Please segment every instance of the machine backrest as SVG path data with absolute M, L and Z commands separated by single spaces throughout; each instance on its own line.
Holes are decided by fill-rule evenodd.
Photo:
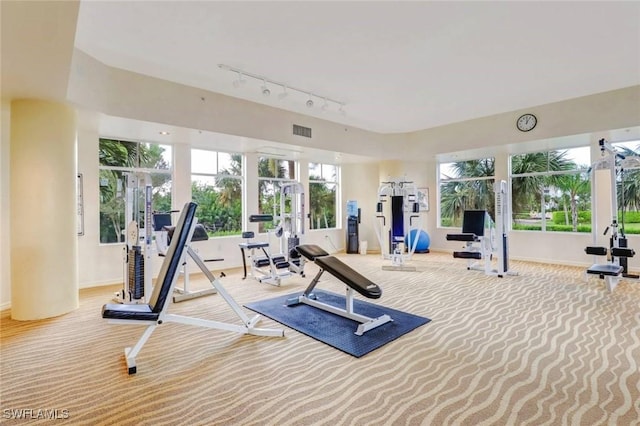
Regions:
M 160 231 L 166 226 L 172 226 L 171 215 L 170 213 L 154 213 L 153 216 L 153 230 L 156 231 Z
M 195 213 L 198 204 L 190 202 L 185 204 L 175 229 L 173 238 L 165 256 L 152 293 L 148 303 L 151 309 L 154 313 L 158 313 L 162 311 L 168 299 L 178 275 L 182 257 L 187 243 L 190 239 L 196 221 Z
M 465 210 L 464 213 L 462 227 L 462 233 L 474 234 L 479 237 L 484 236 L 485 224 L 485 220 L 488 215 L 486 210 Z
M 392 237 L 399 237 L 403 241 L 405 235 L 404 224 L 404 196 L 391 196 L 392 216 L 392 223 L 391 225 Z

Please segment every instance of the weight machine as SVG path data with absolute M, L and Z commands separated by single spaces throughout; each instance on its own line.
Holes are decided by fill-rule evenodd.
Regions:
M 419 212 L 418 191 L 413 182 L 400 179 L 393 179 L 380 185 L 378 191 L 378 202 L 376 208 L 376 233 L 381 248 L 382 258 L 386 260 L 391 260 L 391 266 L 382 266 L 382 270 L 416 271 L 415 267 L 404 264 L 409 261 L 414 253 L 418 240 L 417 236 L 421 228 L 421 216 Z M 405 236 L 410 235 L 414 230 L 414 237 L 408 247 L 405 243 Z M 388 216 L 390 220 L 386 221 Z M 385 241 L 385 232 L 387 236 Z
M 622 202 L 622 222 L 618 222 L 617 178 L 619 173 L 623 184 L 624 169 L 640 168 L 639 157 L 627 157 L 616 151 L 614 147 L 603 138 L 599 142 L 601 154 L 601 159 L 593 164 L 590 169 L 591 179 L 591 199 L 596 201 L 598 186 L 597 182 L 602 182 L 601 185 L 608 183 L 610 188 L 610 214 L 612 218 L 610 223 L 605 229 L 602 235 L 605 236 L 610 232 L 608 247 L 598 245 L 598 220 L 600 215 L 605 215 L 602 211 L 598 212 L 598 206 L 593 203 L 592 214 L 592 225 L 593 245 L 585 248 L 585 253 L 594 256 L 594 264 L 586 270 L 585 280 L 588 280 L 589 275 L 595 275 L 604 280 L 608 291 L 612 292 L 623 278 L 639 280 L 640 276 L 628 273 L 628 259 L 635 255 L 635 251 L 627 246 L 627 239 L 624 233 L 624 198 Z M 607 263 L 597 263 L 597 256 L 607 256 Z M 620 196 L 624 197 L 624 190 Z
M 495 213 L 496 221 L 494 222 L 486 210 L 464 210 L 462 233 L 456 234 L 447 234 L 446 239 L 450 241 L 460 241 L 465 242 L 464 251 L 453 251 L 453 258 L 467 259 L 467 270 L 482 270 L 487 275 L 492 275 L 500 277 L 507 275 L 518 275 L 514 272 L 509 271 L 508 258 L 508 193 L 507 182 L 503 180 L 494 183 L 493 187 L 495 195 Z M 492 268 L 493 253 L 498 255 L 497 269 Z
M 127 172 L 123 174 L 125 182 L 124 195 L 126 229 L 124 234 L 125 238 L 125 245 L 123 251 L 123 288 L 115 294 L 114 301 L 118 303 L 136 304 L 145 303 L 145 297 L 151 294 L 152 287 L 151 264 L 152 240 L 152 185 L 151 176 L 147 173 L 139 173 Z M 141 227 L 143 231 L 143 237 L 139 236 Z M 122 185 L 120 180 L 117 185 Z
M 304 187 L 299 182 L 285 182 L 280 187 L 280 199 L 278 205 L 274 204 L 273 215 L 266 214 L 252 215 L 248 218 L 250 222 L 277 222 L 275 229 L 268 231 L 268 242 L 262 242 L 250 241 L 255 237 L 255 233 L 251 231 L 241 234 L 247 240 L 239 245 L 242 253 L 244 273 L 244 280 L 247 276 L 246 258 L 250 260 L 251 274 L 257 281 L 280 286 L 281 280 L 297 273 L 304 277 L 304 270 L 305 260 L 296 249 L 300 242 L 300 235 L 304 235 Z M 271 233 L 279 239 L 279 253 L 271 254 Z

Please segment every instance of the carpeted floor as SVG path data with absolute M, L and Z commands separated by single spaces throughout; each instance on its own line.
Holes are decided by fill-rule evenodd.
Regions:
M 358 359 L 288 328 L 284 338 L 255 337 L 176 324 L 160 326 L 137 357 L 138 373 L 128 377 L 123 357 L 123 347 L 134 344 L 144 327 L 106 324 L 99 315 L 102 304 L 108 302 L 115 286 L 81 290 L 81 308 L 58 318 L 28 322 L 12 321 L 8 311 L 1 312 L 0 415 L 1 424 L 26 424 L 14 418 L 20 413 L 35 416 L 58 415 L 58 421 L 29 419 L 29 424 L 144 425 L 442 425 L 640 425 L 640 282 L 624 281 L 610 294 L 596 277 L 584 282 L 583 269 L 518 262 L 511 265 L 520 275 L 501 279 L 466 270 L 463 262 L 441 252 L 415 256 L 416 272 L 381 271 L 382 262 L 377 256 L 339 255 L 342 260 L 383 287 L 383 296 L 375 303 L 430 318 L 430 323 Z M 317 269 L 310 264 L 307 278 L 295 277 L 276 287 L 253 280 L 242 281 L 240 271 L 229 271 L 222 283 L 241 305 L 303 290 Z M 229 322 L 235 318 L 217 294 L 172 305 L 171 312 Z M 343 286 L 325 274 L 319 288 L 341 293 Z M 270 327 L 283 327 L 266 317 L 261 324 Z

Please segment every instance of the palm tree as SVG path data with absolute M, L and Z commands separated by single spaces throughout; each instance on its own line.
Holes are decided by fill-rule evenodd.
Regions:
M 108 169 L 112 167 L 135 169 L 141 167 L 145 168 L 166 169 L 170 168 L 163 158 L 164 148 L 158 145 L 108 139 L 100 139 L 98 156 L 100 167 L 107 167 L 100 170 L 100 228 L 101 242 L 107 243 L 120 241 L 124 224 L 124 204 L 123 171 Z M 153 173 L 151 176 L 154 189 L 153 199 L 163 205 L 170 204 L 170 190 L 168 186 L 171 178 L 170 174 Z
M 441 187 L 441 218 L 450 220 L 452 225 L 460 225 L 461 220 L 464 210 L 475 209 L 486 209 L 494 217 L 494 199 L 492 195 L 493 179 L 482 179 L 495 175 L 495 158 L 484 159 L 456 162 L 452 164 L 452 176 L 446 176 L 452 181 L 445 181 Z M 469 180 L 456 180 L 469 178 L 478 178 Z
M 547 172 L 570 170 L 575 169 L 575 165 L 571 160 L 567 158 L 567 150 L 562 151 L 557 151 L 530 153 L 512 156 L 511 161 L 512 187 L 512 209 L 514 216 L 519 213 L 540 210 L 541 202 L 545 189 L 554 185 L 559 176 L 547 175 Z M 519 177 L 517 175 L 528 175 Z
M 583 197 L 590 192 L 590 187 L 588 178 L 584 178 L 581 174 L 576 173 L 574 174 L 569 174 L 558 176 L 557 175 L 554 184 L 565 196 L 569 200 L 571 212 L 571 221 L 574 233 L 577 231 L 578 223 L 578 212 L 577 205 L 579 197 Z

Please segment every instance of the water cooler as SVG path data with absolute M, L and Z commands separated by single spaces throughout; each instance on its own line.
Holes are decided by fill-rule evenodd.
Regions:
M 346 240 L 346 253 L 352 254 L 359 253 L 359 232 L 360 214 L 360 210 L 357 206 L 357 201 L 353 200 L 349 200 L 347 203 L 347 222 L 346 233 L 347 231 Z

